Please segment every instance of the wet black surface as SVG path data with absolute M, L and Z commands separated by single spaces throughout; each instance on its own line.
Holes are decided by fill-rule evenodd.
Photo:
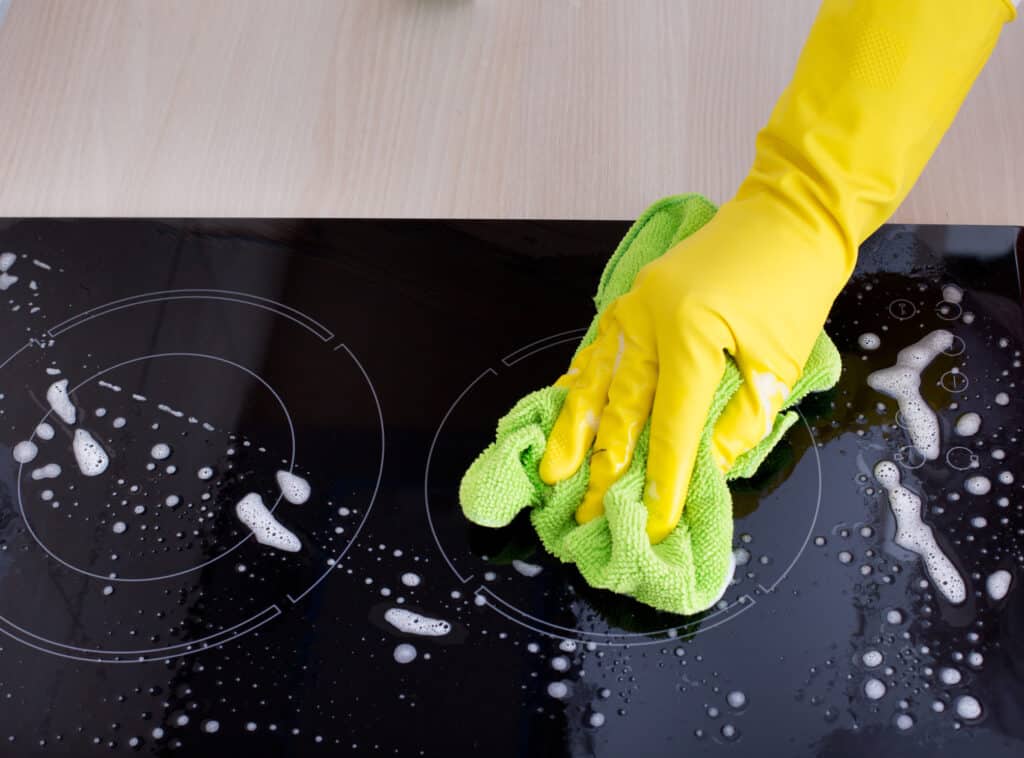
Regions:
M 1019 229 L 887 226 L 864 247 L 858 272 L 837 303 L 828 329 L 845 358 L 840 387 L 802 404 L 802 419 L 753 480 L 735 484 L 736 548 L 748 559 L 721 606 L 692 619 L 657 613 L 621 597 L 594 590 L 543 553 L 526 522 L 495 532 L 467 525 L 457 507 L 460 474 L 491 437 L 495 421 L 518 397 L 559 375 L 591 314 L 590 296 L 605 260 L 627 226 L 612 222 L 116 221 L 26 221 L 0 223 L 0 251 L 13 251 L 0 355 L 0 755 L 139 753 L 202 756 L 236 750 L 255 755 L 849 755 L 1020 755 L 1024 750 L 1024 503 L 1021 292 L 1014 250 L 1022 248 Z M 942 420 L 943 455 L 923 465 L 897 421 L 895 402 L 867 388 L 867 373 L 894 363 L 897 351 L 941 327 L 960 338 L 924 372 L 923 394 Z M 898 460 L 904 484 L 923 497 L 927 520 L 968 584 L 968 600 L 954 607 L 932 589 L 917 557 L 893 544 L 894 519 L 871 470 L 882 459 Z M 280 552 L 249 539 L 233 508 L 247 492 L 256 492 L 303 544 L 298 553 Z M 109 454 L 110 468 L 95 478 L 79 474 L 70 446 L 78 428 L 89 430 Z M 450 622 L 450 633 L 436 638 L 402 634 L 384 619 L 397 606 Z M 46 387 L 66 377 L 80 416 L 73 427 L 48 414 Z M 309 480 L 314 494 L 301 506 L 279 500 L 274 473 L 289 467 Z M 45 418 L 56 433 L 21 467 L 10 451 Z M 996 602 L 985 594 L 985 578 L 999 568 L 1015 576 L 1008 597 Z M 981 431 L 958 438 L 952 423 L 967 410 L 982 415 Z M 966 694 L 981 702 L 980 719 L 958 718 L 956 704 Z M 964 491 L 966 477 L 987 475 L 993 489 L 980 497 Z M 885 684 L 886 695 L 872 702 L 863 691 L 871 676 Z M 51 462 L 62 466 L 56 479 L 34 479 L 31 472 Z M 418 651 L 413 662 L 397 663 L 395 648 L 406 642 Z M 948 283 L 964 289 L 960 305 L 941 303 Z M 865 331 L 882 338 L 875 352 L 857 347 Z M 951 667 L 961 674 L 957 684 L 943 684 L 939 671 Z M 884 663 L 869 670 L 862 657 L 871 649 Z M 171 445 L 170 458 L 151 457 L 157 443 Z

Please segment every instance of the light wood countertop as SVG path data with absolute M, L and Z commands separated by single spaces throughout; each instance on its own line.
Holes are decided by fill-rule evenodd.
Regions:
M 750 164 L 754 136 L 789 76 L 819 0 L 175 0 L 14 0 L 0 33 L 0 215 L 115 215 L 631 218 L 660 195 L 697 190 L 720 202 L 730 195 Z M 944 142 L 896 221 L 1024 224 L 1024 24 L 1024 18 L 1011 24 Z

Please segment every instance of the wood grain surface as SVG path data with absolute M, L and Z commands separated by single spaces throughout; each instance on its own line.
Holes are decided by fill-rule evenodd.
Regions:
M 701 191 L 717 201 L 726 200 L 749 167 L 754 136 L 787 81 L 816 9 L 815 0 L 113 0 L 13 0 L 0 34 L 0 215 L 311 216 L 558 218 L 633 218 L 651 201 L 670 192 Z M 1024 224 L 1024 19 L 1010 25 L 953 127 L 896 221 Z

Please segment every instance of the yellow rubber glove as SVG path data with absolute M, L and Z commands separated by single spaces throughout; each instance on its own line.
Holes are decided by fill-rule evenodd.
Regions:
M 734 358 L 745 381 L 714 429 L 713 452 L 722 471 L 766 436 L 790 388 L 795 383 L 836 296 L 851 273 L 859 244 L 889 217 L 909 191 L 952 120 L 1014 10 L 1007 0 L 825 0 L 808 38 L 792 80 L 757 139 L 754 166 L 736 194 L 706 226 L 639 272 L 631 291 L 611 303 L 601 318 L 597 340 L 580 353 L 556 384 L 570 389 L 551 435 L 539 472 L 549 485 L 575 474 L 593 444 L 588 491 L 576 515 L 581 524 L 602 514 L 605 491 L 628 468 L 639 434 L 650 416 L 651 433 L 645 497 L 649 538 L 656 543 L 669 534 L 680 520 L 699 439 L 728 354 Z

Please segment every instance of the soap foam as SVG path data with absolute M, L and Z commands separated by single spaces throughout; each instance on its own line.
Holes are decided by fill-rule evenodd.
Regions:
M 390 608 L 384 615 L 385 620 L 401 632 L 423 636 L 438 637 L 447 635 L 451 630 L 451 624 L 446 621 L 422 616 L 406 609 L 398 608 Z
M 36 436 L 45 441 L 51 440 L 54 436 L 55 432 L 53 428 L 49 423 L 43 422 L 38 425 L 35 430 Z
M 900 484 L 900 472 L 896 464 L 890 461 L 881 461 L 875 466 L 874 476 L 886 491 L 891 508 L 896 520 L 896 544 L 919 555 L 924 563 L 926 571 L 940 593 L 951 603 L 960 604 L 966 599 L 965 583 L 953 564 L 937 545 L 932 528 L 921 519 L 921 497 Z
M 986 590 L 990 598 L 995 601 L 1000 601 L 1008 594 L 1013 578 L 1010 572 L 1001 568 L 988 576 L 986 580 Z
M 285 500 L 296 505 L 303 504 L 308 501 L 311 493 L 311 488 L 308 482 L 303 478 L 288 471 L 280 470 L 276 472 L 276 478 L 278 486 Z
M 236 514 L 240 521 L 250 529 L 258 542 L 265 545 L 289 552 L 298 552 L 301 548 L 301 542 L 295 535 L 278 522 L 264 504 L 262 497 L 256 493 L 249 493 L 240 500 L 236 506 Z
M 972 412 L 964 414 L 957 419 L 954 429 L 957 435 L 964 436 L 971 436 L 975 434 L 979 431 L 981 423 L 981 418 L 979 414 Z
M 165 404 L 158 404 L 157 408 L 161 411 L 177 418 L 181 418 L 184 416 L 184 412 L 176 410 Z
M 17 255 L 12 252 L 5 252 L 0 255 L 0 272 L 7 272 L 16 261 Z
M 46 398 L 52 410 L 68 425 L 74 424 L 76 419 L 76 410 L 69 398 L 67 393 L 68 379 L 62 379 L 50 385 L 46 393 Z
M 872 351 L 880 348 L 881 340 L 880 338 L 876 333 L 868 332 L 858 336 L 858 344 L 861 349 L 867 351 Z
M 938 459 L 940 449 L 939 423 L 936 414 L 926 403 L 920 393 L 921 373 L 939 354 L 953 346 L 953 335 L 949 331 L 940 329 L 932 332 L 916 343 L 898 352 L 896 364 L 889 368 L 876 371 L 869 375 L 867 380 L 870 387 L 895 399 L 898 405 L 912 443 L 927 460 Z
M 12 453 L 14 460 L 20 464 L 28 463 L 35 459 L 38 453 L 38 447 L 31 441 L 25 440 L 17 443 L 13 448 Z
M 51 463 L 43 466 L 32 471 L 31 476 L 32 479 L 37 481 L 45 479 L 51 479 L 59 477 L 62 471 L 61 467 L 55 463 Z
M 89 477 L 97 476 L 105 472 L 109 464 L 109 458 L 101 446 L 88 431 L 81 429 L 76 429 L 73 441 L 73 450 L 76 461 L 82 474 Z

